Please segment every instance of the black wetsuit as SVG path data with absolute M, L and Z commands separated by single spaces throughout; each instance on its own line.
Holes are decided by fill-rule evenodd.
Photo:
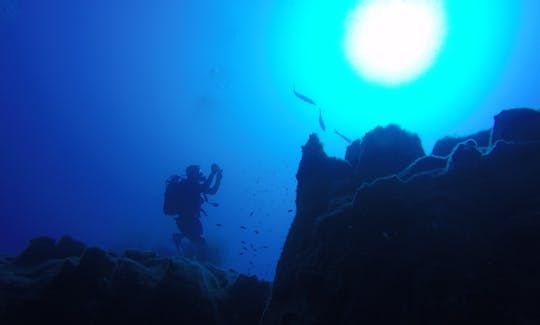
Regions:
M 200 221 L 200 216 L 201 206 L 203 202 L 202 194 L 204 194 L 207 189 L 204 184 L 191 182 L 188 181 L 187 188 L 185 193 L 186 197 L 186 202 L 190 202 L 191 204 L 185 208 L 183 212 L 177 216 L 176 221 L 177 226 L 183 236 L 184 236 L 193 242 L 198 242 L 204 239 L 202 237 L 203 232 L 202 225 Z

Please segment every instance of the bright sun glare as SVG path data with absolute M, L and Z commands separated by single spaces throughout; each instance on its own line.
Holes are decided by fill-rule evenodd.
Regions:
M 364 0 L 350 14 L 346 22 L 345 49 L 348 60 L 359 73 L 365 78 L 372 81 L 389 85 L 399 85 L 413 80 L 427 70 L 436 57 L 443 43 L 446 31 L 446 22 L 444 8 L 440 0 Z

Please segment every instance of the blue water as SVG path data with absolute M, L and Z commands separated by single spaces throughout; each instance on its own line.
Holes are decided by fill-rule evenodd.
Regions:
M 318 132 L 329 154 L 342 157 L 347 144 L 333 133 L 334 128 L 354 139 L 380 124 L 397 123 L 420 134 L 427 152 L 438 138 L 447 135 L 462 135 L 490 127 L 493 115 L 505 107 L 540 107 L 540 61 L 536 58 L 540 50 L 540 3 L 534 0 L 446 1 L 449 25 L 448 38 L 434 66 L 416 81 L 399 87 L 380 86 L 363 80 L 346 61 L 342 46 L 344 19 L 358 1 L 267 1 L 167 0 L 153 1 L 0 0 L 0 238 L 0 253 L 14 254 L 24 247 L 28 239 L 38 235 L 59 236 L 67 233 L 89 244 L 119 251 L 128 248 L 155 250 L 164 255 L 176 254 L 170 236 L 177 230 L 172 219 L 161 214 L 165 178 L 182 171 L 188 164 L 199 164 L 207 174 L 213 161 L 225 170 L 221 190 L 212 200 L 220 203 L 220 207 L 205 206 L 209 216 L 202 218 L 205 234 L 221 266 L 271 279 L 295 211 L 295 172 L 301 155 L 300 149 L 310 133 Z M 319 102 L 328 131 L 320 131 L 317 110 L 296 98 L 291 90 L 295 87 Z M 256 248 L 242 255 L 241 239 Z

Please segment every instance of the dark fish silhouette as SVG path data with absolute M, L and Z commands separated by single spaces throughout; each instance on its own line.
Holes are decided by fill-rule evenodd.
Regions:
M 294 209 L 290 209 L 286 212 L 290 212 L 289 213 L 294 211 L 292 210 Z
M 259 234 L 259 231 L 258 230 L 254 230 L 255 235 L 256 234 Z
M 254 212 L 252 211 L 251 211 L 249 216 L 253 216 Z
M 246 242 L 242 240 L 241 242 L 242 244 L 246 244 Z
M 293 89 L 293 91 L 296 97 L 297 97 L 303 101 L 309 104 L 317 106 L 316 105 L 316 103 L 310 98 L 304 95 L 297 92 L 296 89 Z
M 325 131 L 326 128 L 325 127 L 324 120 L 323 122 L 322 115 L 322 111 L 319 107 L 320 112 L 319 117 L 319 124 L 322 130 Z
M 244 253 L 242 252 L 240 252 L 239 255 L 244 255 Z
M 215 202 L 206 202 L 208 203 L 214 207 L 218 207 L 219 205 L 219 203 Z
M 343 139 L 350 144 L 351 142 L 352 144 L 352 140 L 342 134 L 335 129 L 335 131 L 334 132 Z
M 248 250 L 247 247 L 243 246 L 242 248 L 247 251 Z
M 221 227 L 223 225 L 219 223 L 215 225 L 218 227 Z
M 240 226 L 240 228 L 245 230 L 247 228 L 244 226 Z

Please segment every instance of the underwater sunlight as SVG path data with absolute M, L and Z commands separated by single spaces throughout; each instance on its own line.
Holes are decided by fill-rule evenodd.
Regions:
M 359 4 L 350 14 L 346 23 L 345 48 L 347 57 L 355 69 L 366 78 L 375 82 L 397 86 L 403 83 L 412 81 L 431 66 L 444 40 L 446 20 L 443 6 L 440 0 L 423 0 L 409 1 L 393 0 L 377 1 L 373 0 Z
M 299 91 L 315 100 L 320 106 L 328 128 L 336 129 L 350 137 L 357 137 L 376 126 L 395 123 L 419 133 L 428 152 L 437 139 L 447 134 L 475 131 L 480 127 L 489 127 L 492 115 L 496 114 L 498 107 L 484 105 L 492 90 L 500 83 L 505 71 L 505 64 L 511 57 L 523 13 L 522 4 L 507 0 L 497 1 L 480 0 L 473 3 L 466 1 L 420 0 L 349 0 L 337 2 L 299 0 L 291 7 L 282 8 L 275 22 L 272 49 L 276 78 L 289 94 L 293 83 Z M 343 142 L 332 135 L 322 138 L 334 155 L 343 150 Z M 317 111 L 306 112 L 315 120 Z M 282 80 L 290 80 L 288 84 Z

